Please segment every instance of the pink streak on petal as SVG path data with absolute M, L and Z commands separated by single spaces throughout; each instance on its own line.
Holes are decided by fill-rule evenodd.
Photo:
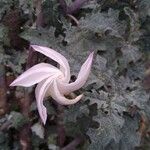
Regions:
M 47 110 L 45 106 L 43 104 L 44 99 L 45 95 L 46 92 L 49 87 L 52 83 L 53 77 L 51 77 L 46 80 L 44 80 L 38 84 L 35 90 L 35 94 L 36 98 L 38 111 L 41 119 L 44 125 L 45 125 L 47 118 Z
M 62 93 L 67 94 L 79 89 L 85 84 L 88 78 L 91 68 L 93 58 L 94 52 L 92 52 L 82 66 L 79 73 L 77 78 L 75 82 L 69 84 L 61 82 L 59 84 L 59 88 L 61 92 Z
M 39 63 L 41 64 L 38 64 L 29 69 L 22 74 L 15 80 L 12 82 L 10 86 L 21 86 L 28 87 L 40 82 L 41 81 L 53 75 L 54 74 L 58 73 L 61 74 L 61 71 L 55 67 L 49 64 L 43 63 Z
M 61 94 L 57 86 L 57 85 L 56 81 L 53 81 L 53 88 L 51 90 L 51 97 L 60 104 L 63 105 L 69 105 L 77 103 L 82 97 L 84 95 L 82 94 L 78 96 L 74 99 L 68 99 L 65 97 L 63 97 L 65 96 Z
M 31 45 L 31 46 L 35 51 L 39 52 L 52 59 L 60 64 L 60 69 L 64 74 L 65 78 L 64 81 L 69 82 L 70 78 L 70 69 L 67 59 L 62 55 L 54 50 L 50 48 L 36 45 Z

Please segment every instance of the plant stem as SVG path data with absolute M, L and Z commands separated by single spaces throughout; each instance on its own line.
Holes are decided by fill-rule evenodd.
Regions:
M 79 137 L 76 137 L 73 141 L 63 148 L 60 150 L 73 150 L 74 149 L 75 150 L 76 149 L 76 145 L 77 146 L 83 142 L 84 140 L 85 139 L 81 136 L 77 136 Z
M 37 17 L 36 22 L 36 26 L 37 28 L 42 27 L 43 27 L 44 24 L 43 19 L 42 6 L 42 0 L 36 0 L 36 5 L 35 3 L 36 7 L 36 15 Z
M 73 3 L 68 6 L 67 5 L 65 1 L 66 0 L 59 0 L 60 6 L 62 7 L 63 11 L 65 14 L 66 15 L 70 14 L 74 14 L 77 13 L 82 6 L 89 1 L 91 0 L 76 0 L 73 2 L 71 2 Z
M 57 104 L 57 125 L 58 139 L 58 145 L 61 147 L 63 147 L 66 137 L 65 134 L 65 129 L 63 121 L 64 115 L 64 106 L 63 106 L 59 104 Z
M 23 126 L 19 135 L 20 137 L 20 143 L 22 147 L 22 150 L 30 150 L 31 148 L 31 141 L 30 136 L 31 138 L 30 122 L 29 122 Z M 27 90 L 24 90 L 24 98 L 23 96 L 20 100 L 20 103 L 21 111 L 24 116 L 29 119 L 30 118 L 29 111 L 31 100 L 29 94 Z
M 0 116 L 5 114 L 6 113 L 8 109 L 7 100 L 7 89 L 6 85 L 5 72 L 5 66 L 1 64 L 0 65 Z
M 75 0 L 69 7 L 68 5 L 67 14 L 72 14 L 77 13 L 82 6 L 85 6 L 83 5 L 89 1 L 90 0 Z

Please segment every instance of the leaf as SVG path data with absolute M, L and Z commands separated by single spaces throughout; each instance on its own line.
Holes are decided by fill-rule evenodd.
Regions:
M 125 68 L 129 68 L 128 67 L 130 63 L 136 64 L 136 62 L 138 62 L 141 58 L 142 60 L 142 54 L 137 46 L 133 45 L 128 44 L 130 45 L 125 44 L 124 47 L 123 45 L 120 51 L 122 54 L 122 56 L 120 57 L 118 57 L 117 62 L 118 60 L 117 64 L 118 62 L 118 68 L 120 71 Z
M 1 144 L 5 142 L 6 141 L 6 137 L 3 132 L 0 132 L 0 142 Z
M 44 129 L 42 125 L 38 123 L 34 124 L 31 128 L 32 132 L 33 132 L 42 139 L 44 138 Z
M 109 116 L 105 117 L 101 115 L 102 116 L 98 116 L 102 119 L 96 118 L 100 125 L 99 128 L 95 129 L 90 128 L 88 132 L 86 133 L 90 136 L 91 142 L 92 142 L 88 148 L 90 150 L 94 150 L 98 149 L 98 148 L 103 150 L 108 149 L 113 149 L 117 150 L 121 149 L 123 150 L 134 149 L 134 147 L 139 145 L 140 143 L 140 136 L 136 131 L 138 127 L 138 119 L 134 119 L 126 118 L 123 123 L 121 118 L 119 121 L 115 116 Z
M 0 25 L 0 42 L 5 43 L 9 43 L 8 36 L 8 28 L 1 24 Z
M 142 0 L 138 2 L 139 11 L 140 15 L 140 18 L 143 20 L 145 20 L 147 16 L 150 16 L 150 1 L 148 0 Z
M 8 122 L 9 120 L 12 128 L 13 127 L 17 129 L 18 129 L 24 125 L 26 122 L 27 124 L 28 119 L 27 121 L 27 117 L 26 119 L 22 114 L 18 112 L 12 111 L 9 116 L 8 118 Z
M 82 18 L 80 21 L 80 25 L 82 30 L 86 30 L 99 34 L 97 35 L 102 37 L 108 35 L 116 37 L 121 38 L 124 33 L 125 33 L 126 23 L 123 21 L 121 21 L 118 19 L 119 15 L 119 11 L 114 10 L 109 8 L 108 13 L 95 13 L 87 15 L 86 18 Z
M 57 39 L 55 36 L 55 28 L 51 27 L 50 29 L 46 29 L 42 28 L 41 29 L 27 28 L 20 34 L 21 37 L 31 42 L 29 43 L 33 45 L 38 45 L 50 47 L 56 50 L 61 48 L 61 43 L 63 38 L 60 35 Z
M 127 87 L 132 87 L 133 85 L 128 82 L 126 86 L 119 86 L 117 91 L 117 87 L 116 89 L 116 94 L 110 96 L 105 99 L 105 100 L 101 99 L 101 96 L 97 96 L 97 100 L 95 97 L 94 102 L 93 102 L 93 98 L 91 98 L 91 103 L 95 102 L 97 105 L 98 110 L 97 115 L 93 116 L 93 120 L 98 122 L 99 123 L 99 127 L 95 129 L 91 128 L 88 130 L 87 135 L 89 135 L 90 139 L 91 139 L 91 143 L 89 147 L 89 150 L 93 150 L 98 149 L 99 146 L 102 149 L 108 149 L 111 147 L 114 149 L 120 149 L 120 147 L 124 150 L 128 149 L 132 149 L 140 144 L 141 138 L 140 134 L 137 131 L 139 124 L 139 120 L 138 115 L 135 117 L 131 119 L 130 118 L 123 115 L 127 108 L 127 106 L 131 105 L 131 104 L 136 106 L 142 110 L 142 111 L 146 112 L 148 117 L 149 117 L 148 111 L 150 111 L 150 110 L 147 105 L 150 96 L 146 94 L 146 92 L 139 88 L 138 90 L 134 90 L 130 92 L 125 92 L 125 89 L 127 89 Z M 123 85 L 124 85 L 125 82 L 119 83 Z M 137 85 L 134 86 L 137 87 Z
M 88 115 L 89 114 L 89 110 L 88 110 L 86 105 L 84 105 L 81 103 L 77 103 L 77 104 L 73 106 L 74 105 L 70 106 L 69 107 L 69 108 L 65 110 L 64 115 L 65 116 L 64 121 L 67 122 L 76 122 L 77 121 L 77 117 L 81 116 L 80 117 L 84 114 L 84 115 Z
M 101 150 L 106 149 L 106 147 L 112 140 L 116 141 L 114 142 L 115 144 L 119 143 L 120 137 L 121 139 L 120 131 L 124 123 L 124 119 L 123 121 L 121 117 L 119 118 L 112 114 L 108 115 L 104 114 L 103 113 L 99 111 L 97 116 L 93 118 L 93 119 L 99 123 L 99 127 L 96 129 L 94 129 L 90 128 L 87 133 L 87 134 L 90 138 L 92 143 L 90 145 L 88 148 L 90 150 L 103 149 Z
M 129 32 L 128 40 L 130 43 L 135 42 L 138 40 L 142 33 L 141 34 L 140 28 L 140 24 L 139 15 L 133 11 L 133 10 L 128 7 L 125 7 L 124 10 L 126 15 L 128 15 L 129 19 L 129 28 L 128 32 Z
M 137 117 L 133 119 L 131 119 L 127 117 L 125 117 L 125 121 L 124 125 L 121 130 L 121 135 L 122 137 L 119 144 L 120 147 L 119 148 L 123 150 L 133 149 L 139 145 L 140 145 L 141 137 L 139 133 L 137 132 L 138 126 L 138 117 Z
M 18 52 L 17 50 L 17 52 L 12 49 L 11 50 L 10 55 L 6 55 L 7 58 L 5 64 L 6 64 L 10 67 L 11 67 L 15 74 L 16 73 L 21 74 L 19 73 L 23 72 L 22 64 L 23 66 L 26 62 L 27 58 L 27 51 L 25 50 L 22 52 Z
M 0 20 L 1 20 L 3 16 L 8 9 L 10 9 L 11 6 L 16 5 L 18 0 L 11 1 L 7 0 L 1 0 L 0 3 Z
M 9 145 L 8 138 L 8 134 L 5 133 L 4 135 L 4 133 L 0 131 L 0 149 L 4 149 L 9 150 Z
M 66 45 L 61 52 L 62 53 L 68 58 L 71 65 L 72 71 L 75 76 L 77 71 L 78 73 L 79 67 L 80 67 L 79 62 L 83 62 L 82 60 L 88 55 L 89 51 L 95 50 L 95 56 L 97 52 L 100 53 L 100 57 L 99 55 L 96 56 L 96 60 L 94 61 L 93 68 L 92 76 L 93 80 L 98 78 L 94 78 L 94 76 L 100 76 L 99 72 L 106 70 L 105 66 L 110 62 L 116 58 L 114 49 L 118 47 L 123 44 L 122 41 L 122 36 L 125 32 L 126 24 L 124 21 L 120 21 L 118 18 L 118 11 L 115 11 L 110 9 L 107 13 L 100 13 L 90 14 L 80 20 L 80 24 L 78 28 L 69 26 L 68 27 L 65 32 L 66 33 L 65 42 L 66 40 Z M 109 32 L 107 33 L 109 34 L 104 34 L 109 30 L 111 31 Z M 98 64 L 104 65 L 99 67 Z M 98 66 L 97 69 L 94 67 Z M 82 54 L 81 56 L 81 52 L 82 50 Z M 106 52 L 109 51 L 108 53 Z M 102 77 L 97 77 L 100 78 Z
M 68 107 L 68 109 L 65 109 L 64 114 L 64 120 L 65 128 L 67 136 L 71 137 L 75 137 L 79 135 L 82 135 L 87 130 L 90 123 L 89 114 L 89 110 L 86 104 L 83 103 L 85 102 L 80 102 L 76 104 Z M 86 124 L 86 128 L 85 126 Z

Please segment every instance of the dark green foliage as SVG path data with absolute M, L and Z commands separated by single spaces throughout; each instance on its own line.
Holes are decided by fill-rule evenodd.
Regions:
M 149 149 L 149 144 L 148 129 L 150 118 L 150 93 L 143 88 L 142 84 L 144 77 L 145 67 L 150 58 L 150 26 L 150 0 L 138 0 L 134 3 L 129 0 L 112 0 L 95 2 L 95 7 L 91 3 L 75 15 L 78 19 L 80 25 L 76 26 L 63 16 L 59 10 L 59 5 L 57 1 L 50 1 L 46 0 L 42 5 L 43 9 L 43 15 L 45 18 L 45 27 L 40 29 L 26 25 L 22 26 L 23 31 L 20 34 L 20 36 L 31 43 L 50 47 L 56 50 L 62 54 L 68 59 L 70 66 L 72 75 L 76 76 L 82 64 L 90 52 L 94 50 L 95 56 L 91 73 L 88 81 L 84 87 L 76 93 L 84 93 L 84 98 L 78 103 L 72 106 L 65 107 L 64 114 L 63 123 L 65 127 L 66 135 L 66 145 L 77 136 L 84 136 L 86 140 L 83 145 L 80 145 L 77 149 L 86 150 L 133 150 L 137 148 Z M 49 121 L 45 127 L 43 128 L 39 122 L 36 106 L 33 101 L 31 111 L 35 113 L 36 119 L 33 119 L 32 130 L 32 144 L 35 149 L 54 149 L 58 149 L 57 140 L 56 121 L 57 115 L 55 104 L 47 102 L 46 106 L 48 109 Z M 26 50 L 18 51 L 9 47 L 4 47 L 5 43 L 9 43 L 8 32 L 7 28 L 2 24 L 0 24 L 0 62 L 8 66 L 8 72 L 17 75 L 24 71 L 26 61 L 28 54 Z M 15 112 L 12 109 L 9 114 L 11 124 L 10 127 L 18 130 L 24 124 L 28 122 L 20 112 Z M 9 149 L 9 142 L 8 133 L 0 132 L 0 149 Z M 3 8 L 0 12 L 0 18 L 4 12 L 11 3 L 1 1 L 0 4 Z M 144 116 L 148 122 L 143 132 L 140 132 L 141 119 Z M 45 128 L 46 137 L 40 138 L 39 133 L 44 134 L 44 129 Z M 90 12 L 86 13 L 85 9 L 90 9 Z M 129 108 L 137 108 L 134 112 Z M 25 14 L 31 17 L 29 11 Z M 27 8 L 23 7 L 24 12 Z M 20 6 L 18 1 L 18 6 Z

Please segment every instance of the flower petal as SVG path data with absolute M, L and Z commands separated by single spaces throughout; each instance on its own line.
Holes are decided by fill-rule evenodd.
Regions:
M 38 84 L 35 90 L 35 94 L 36 98 L 38 111 L 41 119 L 44 125 L 46 123 L 47 117 L 47 112 L 46 108 L 43 104 L 44 98 L 47 91 L 49 87 L 52 83 L 53 79 L 53 77 L 51 77 L 49 78 L 45 80 L 44 80 Z
M 63 105 L 69 105 L 77 103 L 82 97 L 84 95 L 82 94 L 78 96 L 74 99 L 68 99 L 65 97 L 63 97 L 65 96 L 61 94 L 57 86 L 57 83 L 54 79 L 53 84 L 53 85 L 51 89 L 51 97 L 60 104 Z
M 10 86 L 21 86 L 28 87 L 40 82 L 41 81 L 55 74 L 61 74 L 61 71 L 57 68 L 49 64 L 43 63 L 39 63 L 41 64 L 38 64 L 29 69 L 22 74 L 15 80 L 12 82 Z
M 64 73 L 64 77 L 65 77 L 64 81 L 69 82 L 70 78 L 70 69 L 67 59 L 62 55 L 54 50 L 50 48 L 36 45 L 31 45 L 31 46 L 35 51 L 39 52 L 52 59 L 60 64 L 60 70 Z
M 92 63 L 93 57 L 94 52 L 92 52 L 82 66 L 79 73 L 77 78 L 75 82 L 69 84 L 61 82 L 59 82 L 59 88 L 61 92 L 61 93 L 66 94 L 70 93 L 81 88 L 85 83 L 86 82 L 90 72 Z

